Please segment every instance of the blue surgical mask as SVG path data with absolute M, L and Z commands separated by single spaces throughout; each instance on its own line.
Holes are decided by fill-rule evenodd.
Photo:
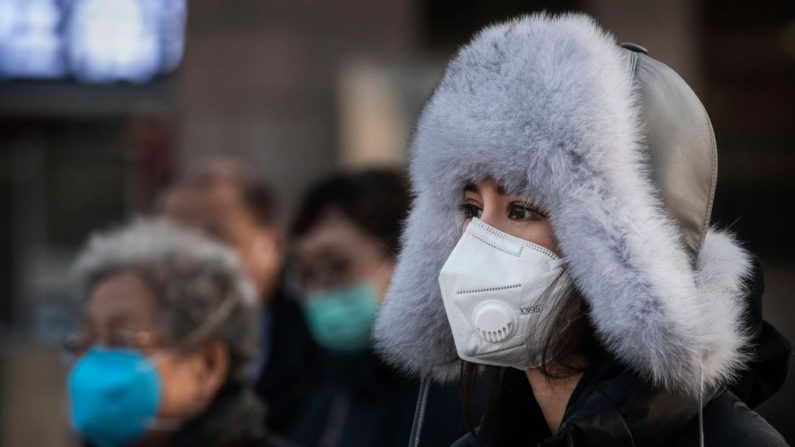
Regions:
M 155 366 L 150 360 L 137 351 L 95 347 L 82 356 L 71 370 L 68 383 L 73 428 L 88 441 L 98 447 L 119 447 L 128 445 L 142 438 L 155 418 L 161 398 L 161 382 Z
M 373 285 L 364 281 L 351 287 L 308 296 L 304 302 L 303 308 L 310 331 L 315 341 L 321 346 L 334 352 L 347 353 L 359 352 L 369 347 L 371 333 L 379 307 L 379 300 Z

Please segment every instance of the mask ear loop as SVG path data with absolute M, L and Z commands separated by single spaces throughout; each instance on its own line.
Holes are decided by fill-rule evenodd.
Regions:
M 704 384 L 704 379 L 703 368 L 700 368 L 700 374 L 699 397 L 699 415 L 698 413 L 699 421 L 699 443 L 700 447 L 704 447 L 704 440 L 703 417 L 703 406 Z
M 202 323 L 199 327 L 189 334 L 181 341 L 176 344 L 185 347 L 191 347 L 197 344 L 208 335 L 229 317 L 237 304 L 235 300 L 229 299 L 220 305 L 213 315 Z M 154 364 L 158 364 L 165 350 L 161 349 L 147 358 Z
M 189 347 L 197 344 L 208 335 L 230 316 L 237 303 L 234 299 L 228 299 L 222 303 L 216 311 L 196 329 L 183 339 L 178 345 Z M 148 429 L 161 432 L 176 432 L 184 425 L 184 421 L 179 419 L 171 419 L 152 417 L 145 422 Z M 165 351 L 161 349 L 148 357 L 151 367 L 155 368 L 160 363 Z
M 195 330 L 183 339 L 184 340 L 180 343 L 186 347 L 190 347 L 199 343 L 222 323 L 231 316 L 232 312 L 238 303 L 232 299 L 228 299 L 220 305 L 213 315 L 212 315 Z
M 410 436 L 409 441 L 409 447 L 420 447 L 421 432 L 425 416 L 427 400 L 429 392 L 430 380 L 424 376 L 421 380 L 419 394 Z

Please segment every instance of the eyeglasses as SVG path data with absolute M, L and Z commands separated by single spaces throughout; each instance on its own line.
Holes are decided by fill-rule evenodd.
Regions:
M 292 258 L 287 276 L 288 281 L 299 290 L 333 289 L 355 283 L 357 279 L 366 277 L 379 268 L 390 258 L 384 254 L 382 258 L 371 260 L 352 259 L 340 256 L 320 260 L 310 263 L 301 263 Z
M 300 271 L 292 274 L 290 279 L 302 290 L 332 288 L 351 281 L 353 274 L 350 263 L 337 263 L 339 264 L 327 266 L 313 267 L 304 266 Z
M 163 337 L 153 331 L 140 331 L 136 332 L 126 331 L 115 331 L 108 334 L 103 340 L 84 332 L 78 332 L 69 336 L 62 345 L 62 349 L 68 360 L 73 360 L 79 358 L 93 346 L 101 346 L 114 349 L 146 351 L 146 350 L 163 345 L 165 341 Z

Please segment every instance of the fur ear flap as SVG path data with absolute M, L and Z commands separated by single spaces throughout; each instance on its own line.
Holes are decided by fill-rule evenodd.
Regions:
M 452 381 L 458 378 L 460 366 L 451 331 L 443 305 L 438 284 L 438 273 L 460 237 L 460 230 L 450 222 L 458 221 L 455 211 L 439 212 L 440 207 L 425 195 L 419 195 L 409 216 L 402 238 L 402 248 L 389 290 L 374 329 L 376 348 L 385 360 L 408 374 L 416 374 L 442 382 Z
M 746 282 L 751 272 L 752 264 L 749 255 L 730 234 L 712 228 L 707 233 L 697 258 L 695 268 L 688 274 L 670 272 L 673 280 L 668 291 L 658 283 L 657 305 L 634 309 L 627 301 L 632 299 L 632 294 L 623 297 L 618 293 L 606 300 L 589 298 L 596 329 L 607 349 L 652 384 L 696 397 L 704 389 L 708 390 L 728 382 L 741 370 L 748 359 L 746 349 L 749 339 L 744 323 Z M 682 294 L 679 281 L 693 284 L 685 289 L 688 293 Z
M 698 257 L 695 275 L 699 298 L 704 311 L 702 323 L 708 330 L 708 337 L 705 341 L 701 364 L 705 384 L 711 386 L 731 380 L 747 361 L 749 355 L 745 350 L 751 340 L 744 323 L 744 316 L 746 311 L 744 298 L 747 292 L 747 281 L 751 278 L 752 262 L 749 253 L 743 249 L 732 235 L 721 230 L 711 229 L 707 233 Z

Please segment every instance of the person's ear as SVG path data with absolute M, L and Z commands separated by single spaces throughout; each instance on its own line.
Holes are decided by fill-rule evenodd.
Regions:
M 372 279 L 376 287 L 376 292 L 378 293 L 378 297 L 382 303 L 391 281 L 392 276 L 395 266 L 395 259 L 390 256 L 381 263 L 374 273 Z
M 201 396 L 201 398 L 210 400 L 226 382 L 230 368 L 230 355 L 228 347 L 225 343 L 218 341 L 212 341 L 204 344 L 199 351 L 199 355 L 197 373 L 197 382 Z
M 280 228 L 275 226 L 271 226 L 266 228 L 258 234 L 253 244 L 253 250 L 254 262 L 262 269 L 261 274 L 266 274 L 269 278 L 277 274 L 281 268 L 286 247 L 284 231 Z
M 286 247 L 286 236 L 284 231 L 280 226 L 272 225 L 266 228 L 263 232 L 263 244 L 265 249 L 274 256 L 278 263 L 280 263 Z

